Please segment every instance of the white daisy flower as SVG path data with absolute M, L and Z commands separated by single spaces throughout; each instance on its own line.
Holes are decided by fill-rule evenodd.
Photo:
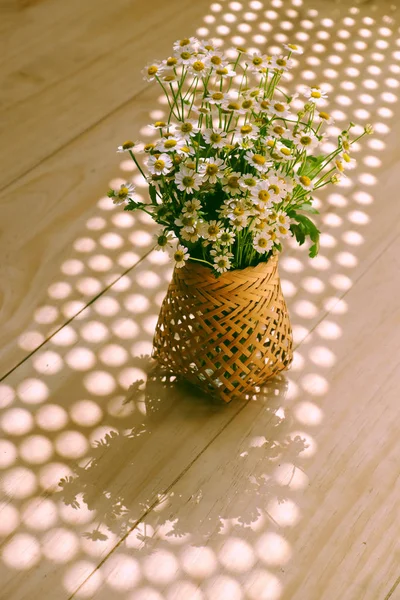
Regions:
M 205 53 L 212 52 L 216 51 L 216 47 L 215 43 L 213 39 L 208 39 L 210 40 L 202 40 L 198 41 L 198 51 L 202 53 Z
M 219 272 L 219 273 L 223 273 L 229 270 L 231 266 L 231 261 L 229 257 L 225 255 L 218 255 L 213 258 L 214 266 L 215 270 Z
M 248 69 L 252 72 L 258 72 L 262 69 L 268 67 L 268 61 L 266 56 L 258 52 L 253 52 L 252 54 L 248 54 L 246 58 L 246 62 L 248 65 Z
M 191 232 L 184 228 L 181 232 L 180 235 L 184 240 L 193 243 L 197 242 L 200 238 L 201 231 L 200 226 L 199 224 L 195 224 L 192 228 Z
M 299 55 L 303 54 L 303 49 L 295 44 L 288 43 L 290 44 L 283 44 L 283 47 L 287 50 L 293 54 L 299 54 Z
M 231 225 L 235 231 L 240 231 L 247 227 L 249 218 L 248 215 L 242 215 L 231 219 Z
M 184 38 L 180 40 L 175 41 L 173 45 L 173 49 L 176 51 L 182 50 L 180 49 L 184 48 L 189 48 L 194 51 L 199 47 L 199 40 L 195 37 L 191 37 L 187 38 Z
M 159 120 L 151 124 L 148 125 L 149 129 L 158 130 L 165 128 L 169 128 L 170 126 L 171 125 L 165 122 L 166 121 Z
M 173 237 L 171 233 L 164 233 L 156 237 L 157 241 L 157 245 L 155 246 L 155 250 L 158 250 L 165 251 L 169 248 L 172 247 L 172 241 Z
M 226 167 L 226 165 L 222 159 L 218 158 L 207 158 L 199 167 L 199 172 L 202 176 L 204 181 L 207 181 L 212 184 L 216 183 L 219 179 L 225 177 L 223 172 Z
M 136 187 L 129 183 L 125 183 L 121 185 L 119 190 L 111 190 L 109 194 L 112 198 L 115 205 L 120 205 L 124 203 L 131 197 L 134 192 L 135 188 Z
M 278 141 L 275 144 L 273 149 L 271 149 L 271 156 L 279 160 L 288 161 L 292 159 L 293 157 L 292 151 L 289 147 L 282 143 Z
M 267 112 L 269 111 L 271 106 L 271 102 L 269 99 L 263 98 L 259 98 L 257 101 L 257 107 L 260 112 Z
M 185 140 L 182 139 L 175 136 L 171 136 L 167 137 L 164 137 L 160 139 L 156 145 L 156 149 L 162 152 L 175 152 L 179 148 L 186 145 Z
M 342 152 L 342 153 L 338 155 L 339 160 L 341 160 L 343 164 L 344 168 L 344 170 L 351 170 L 355 168 L 356 166 L 356 159 L 352 158 L 347 152 Z
M 272 207 L 272 195 L 269 189 L 269 180 L 261 180 L 254 189 L 251 190 L 251 197 L 254 203 L 261 207 L 268 208 Z
M 183 47 L 178 50 L 174 51 L 176 52 L 177 64 L 179 65 L 183 65 L 187 66 L 192 64 L 196 59 L 197 57 L 197 53 L 189 48 L 190 47 Z
M 169 71 L 164 71 L 161 77 L 161 80 L 167 83 L 171 84 L 178 81 L 179 78 L 178 77 L 176 73 L 175 74 L 173 70 L 167 70 Z
M 181 268 L 184 266 L 190 255 L 189 256 L 188 248 L 184 246 L 179 244 L 176 249 L 173 257 L 175 261 L 175 267 L 177 268 Z
M 316 104 L 318 104 L 328 98 L 327 93 L 320 88 L 318 87 L 307 87 L 304 92 L 303 94 L 306 99 Z
M 313 184 L 311 179 L 306 175 L 295 175 L 295 180 L 304 190 L 311 191 L 313 190 Z
M 189 169 L 185 167 L 182 167 L 179 172 L 175 174 L 175 182 L 179 190 L 184 191 L 190 194 L 200 189 L 201 181 L 201 177 L 193 170 Z
M 187 140 L 190 140 L 190 137 L 194 136 L 198 133 L 199 129 L 197 120 L 187 119 L 186 121 L 175 124 L 173 124 L 173 128 L 177 135 Z
M 273 175 L 274 176 L 269 176 L 268 181 L 268 190 L 272 196 L 273 202 L 278 202 L 285 197 L 288 192 L 293 188 L 292 184 L 283 178 Z
M 216 149 L 221 148 L 226 144 L 226 133 L 223 129 L 219 128 L 213 129 L 207 129 L 203 132 L 203 136 L 206 142 L 206 143 L 210 144 L 212 148 Z
M 218 241 L 218 243 L 222 246 L 229 246 L 233 244 L 235 240 L 235 233 L 226 229 L 222 229 L 219 236 Z
M 246 114 L 247 110 L 243 108 L 241 103 L 238 99 L 227 98 L 222 104 L 222 108 L 226 111 L 228 111 L 234 113 L 238 115 L 242 115 Z
M 196 226 L 197 220 L 197 215 L 193 214 L 189 214 L 183 213 L 180 217 L 175 218 L 174 223 L 174 224 L 183 229 L 183 231 L 190 232 L 192 232 Z
M 185 215 L 191 215 L 196 216 L 198 211 L 201 209 L 201 202 L 197 199 L 193 199 L 185 202 L 182 210 Z
M 256 251 L 261 254 L 265 254 L 271 250 L 273 246 L 273 243 L 268 234 L 264 232 L 260 232 L 254 236 L 253 241 L 253 246 Z
M 269 135 L 273 138 L 279 139 L 280 137 L 288 138 L 289 130 L 279 123 L 275 122 L 273 122 L 271 127 L 268 131 Z
M 218 90 L 219 91 L 214 91 L 208 90 L 208 94 L 210 94 L 204 99 L 211 104 L 220 105 L 228 100 L 227 94 L 224 93 Z
M 192 155 L 196 152 L 194 148 L 185 143 L 185 140 L 183 140 L 183 144 L 179 143 L 175 148 L 176 153 L 181 156 L 187 156 L 187 157 Z
M 147 65 L 146 66 L 142 71 L 144 81 L 145 80 L 151 82 L 163 72 L 164 66 L 162 63 L 155 62 Z
M 320 143 L 319 139 L 310 131 L 308 132 L 304 131 L 299 131 L 294 135 L 290 135 L 289 139 L 293 141 L 296 147 L 301 150 L 307 150 L 311 151 L 317 147 Z
M 122 153 L 126 152 L 133 151 L 135 147 L 140 143 L 138 142 L 134 142 L 130 140 L 128 140 L 124 142 L 124 143 L 117 147 L 117 153 Z
M 293 60 L 285 56 L 275 56 L 271 58 L 270 62 L 270 66 L 275 69 L 278 70 L 286 72 L 287 71 L 293 67 Z
M 270 104 L 269 110 L 270 112 L 278 117 L 285 119 L 290 117 L 290 108 L 289 104 L 282 102 L 278 101 L 275 101 Z
M 289 228 L 291 220 L 290 219 L 286 213 L 282 211 L 278 211 L 275 216 L 276 222 L 276 226 L 282 226 L 288 228 Z
M 281 225 L 277 223 L 275 225 L 275 232 L 277 236 L 278 239 L 285 239 L 289 237 L 292 235 L 288 225 Z
M 249 150 L 245 153 L 245 158 L 250 165 L 260 172 L 266 172 L 272 164 L 273 162 L 267 161 L 266 157 L 262 155 Z
M 250 212 L 247 207 L 243 202 L 233 200 L 229 204 L 224 211 L 224 216 L 233 221 L 238 218 L 242 218 L 246 219 L 250 216 Z
M 168 154 L 162 153 L 164 154 L 150 156 L 147 161 L 147 167 L 150 173 L 160 175 L 165 175 L 169 173 L 173 166 L 173 162 Z
M 220 65 L 222 66 L 217 67 L 214 72 L 215 75 L 221 77 L 221 79 L 235 77 L 237 73 L 231 69 L 230 65 L 226 66 Z
M 220 221 L 212 220 L 202 224 L 201 229 L 201 236 L 205 239 L 212 241 L 216 241 L 220 234 L 223 226 L 223 223 Z
M 233 196 L 235 196 L 241 193 L 241 186 L 240 181 L 241 177 L 241 173 L 235 172 L 231 172 L 222 179 L 223 190 Z
M 176 56 L 171 56 L 161 62 L 163 63 L 162 64 L 170 70 L 177 66 L 178 62 L 178 60 Z
M 316 115 L 317 120 L 319 121 L 327 124 L 330 125 L 335 123 L 335 119 L 332 117 L 331 117 L 329 113 L 322 111 Z
M 259 127 L 255 125 L 250 123 L 245 123 L 247 124 L 237 126 L 235 129 L 235 138 L 239 141 L 246 139 L 251 139 L 256 140 L 259 136 Z
M 205 76 L 205 73 L 209 71 L 209 66 L 206 60 L 200 60 L 201 57 L 197 56 L 195 60 L 188 65 L 188 72 L 192 74 L 194 74 L 200 76 L 200 77 Z
M 217 50 L 214 48 L 210 48 L 209 50 L 205 50 L 204 55 L 205 53 L 205 58 L 207 61 L 210 67 L 214 70 L 219 68 L 225 64 L 226 60 L 222 52 Z
M 252 190 L 258 184 L 260 180 L 255 177 L 251 174 L 245 174 L 240 178 L 239 182 L 242 189 L 247 190 Z

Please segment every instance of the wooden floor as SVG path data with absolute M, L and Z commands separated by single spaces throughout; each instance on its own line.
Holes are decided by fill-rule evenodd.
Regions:
M 1 126 L 0 323 L 0 600 L 400 600 L 400 276 L 400 107 L 400 11 L 395 0 L 357 2 L 326 0 L 251 0 L 208 2 L 105 0 L 0 0 L 0 120 Z M 127 137 L 147 139 L 146 124 L 164 114 L 156 88 L 143 81 L 139 70 L 151 59 L 167 56 L 173 41 L 187 35 L 218 37 L 226 47 L 241 44 L 272 51 L 286 41 L 302 44 L 306 50 L 294 72 L 293 86 L 313 83 L 331 86 L 331 104 L 338 132 L 350 120 L 373 123 L 376 131 L 357 152 L 359 164 L 353 180 L 320 195 L 320 225 L 323 230 L 321 256 L 311 261 L 303 250 L 290 246 L 280 260 L 280 271 L 292 318 L 297 346 L 293 368 L 283 377 L 272 381 L 256 401 L 237 401 L 223 407 L 151 369 L 149 357 L 157 313 L 172 271 L 161 255 L 152 251 L 154 229 L 147 219 L 116 210 L 105 195 L 109 185 L 138 175 L 114 150 Z

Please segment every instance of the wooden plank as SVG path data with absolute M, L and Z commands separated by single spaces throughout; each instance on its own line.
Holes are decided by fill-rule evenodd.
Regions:
M 26 101 L 11 107 L 2 113 L 2 125 L 0 131 L 4 142 L 0 151 L 0 160 L 3 166 L 0 185 L 2 189 L 112 112 L 131 99 L 134 93 L 138 93 L 148 85 L 142 78 L 141 69 L 151 59 L 146 41 L 157 39 L 157 51 L 161 57 L 170 53 L 172 44 L 187 27 L 188 17 L 178 0 L 167 4 L 161 0 L 155 0 L 150 12 L 145 4 L 133 4 L 131 9 L 136 9 L 136 29 L 131 30 L 131 38 L 121 45 L 118 38 L 97 61 L 90 62 L 48 88 L 44 89 Z M 202 4 L 193 4 L 190 9 L 190 17 L 194 25 L 204 12 Z M 124 26 L 124 37 L 129 33 L 128 21 Z
M 140 521 L 140 525 L 115 546 L 115 550 L 73 598 L 88 597 L 105 600 L 109 589 L 123 580 L 125 598 L 153 597 L 278 599 L 369 600 L 383 599 L 398 576 L 397 554 L 400 523 L 398 509 L 399 478 L 398 459 L 400 448 L 397 425 L 399 415 L 398 392 L 400 381 L 398 327 L 400 320 L 396 278 L 400 270 L 400 238 L 396 239 L 345 297 L 349 308 L 346 313 L 329 315 L 299 349 L 306 363 L 290 375 L 287 395 L 283 390 L 267 394 L 264 401 L 250 402 L 167 492 L 164 500 Z M 115 477 L 115 489 L 110 480 L 96 492 L 108 492 L 109 511 L 120 502 L 129 509 L 126 518 L 138 507 L 130 492 L 132 477 L 127 469 Z M 76 491 L 84 489 L 93 480 L 90 474 L 81 473 L 75 485 Z M 129 563 L 135 570 L 136 577 L 129 580 L 126 574 Z M 326 361 L 328 347 L 333 359 L 329 365 Z

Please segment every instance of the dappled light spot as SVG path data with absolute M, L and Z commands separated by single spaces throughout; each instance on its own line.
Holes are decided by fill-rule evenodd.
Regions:
M 73 345 L 77 339 L 77 334 L 73 327 L 69 325 L 65 325 L 65 326 L 53 335 L 51 339 L 51 343 L 57 346 L 65 347 Z
M 309 350 L 308 355 L 313 363 L 321 367 L 332 367 L 336 362 L 335 354 L 330 350 L 326 347 L 322 346 L 314 346 Z
M 57 453 L 63 457 L 67 458 L 76 459 L 82 457 L 88 449 L 88 442 L 84 435 L 77 431 L 68 430 L 61 433 L 55 438 L 54 442 Z
M 62 429 L 66 424 L 68 420 L 68 416 L 66 412 L 63 408 L 58 405 L 52 404 L 46 404 L 39 409 L 36 413 L 35 418 L 36 422 L 40 428 L 49 431 L 56 431 Z
M 15 462 L 17 455 L 17 451 L 15 446 L 12 442 L 8 440 L 4 440 L 0 439 L 0 469 L 4 469 L 10 467 Z
M 227 538 L 218 554 L 218 560 L 226 570 L 236 573 L 241 573 L 249 571 L 255 563 L 255 559 L 254 552 L 250 544 L 241 538 Z
M 310 434 L 302 431 L 292 431 L 289 436 L 294 443 L 296 440 L 301 440 L 304 447 L 299 451 L 299 456 L 304 457 L 310 457 L 316 454 L 317 449 L 317 445 L 315 441 Z
M 250 600 L 260 600 L 260 598 L 268 598 L 268 600 L 280 600 L 282 589 L 282 585 L 277 577 L 273 574 L 265 570 L 257 569 L 247 576 L 246 580 L 244 582 L 244 589 L 246 592 L 246 597 Z
M 367 224 L 370 220 L 370 218 L 365 212 L 361 211 L 358 211 L 354 210 L 356 211 L 351 211 L 348 215 L 348 219 L 353 223 L 361 225 L 363 225 Z
M 71 276 L 77 275 L 81 273 L 84 269 L 84 263 L 81 261 L 77 259 L 69 259 L 64 262 L 61 266 L 61 271 L 65 274 Z
M 180 570 L 178 561 L 173 553 L 163 549 L 156 548 L 154 552 L 143 559 L 143 572 L 148 581 L 160 585 L 165 585 L 175 580 Z
M 131 161 L 133 160 L 122 160 L 119 165 L 119 167 L 121 171 L 129 173 L 135 171 L 136 169 L 136 165 Z
M 43 555 L 49 560 L 54 563 L 59 564 L 67 563 L 77 555 L 79 548 L 78 535 L 69 529 L 58 527 L 46 532 L 41 541 Z
M 294 355 L 293 360 L 291 367 L 291 371 L 300 371 L 303 369 L 304 365 L 304 358 L 300 353 L 298 349 L 294 351 Z
M 325 233 L 321 233 L 320 238 L 320 246 L 324 248 L 331 248 L 336 246 L 337 245 L 337 241 L 335 237 L 330 234 L 323 232 Z
M 116 418 L 124 418 L 132 414 L 135 410 L 135 404 L 132 402 L 126 403 L 126 396 L 116 396 L 109 401 L 107 405 L 107 413 L 112 416 Z
M 204 600 L 204 596 L 202 591 L 198 588 L 197 584 L 186 581 L 178 581 L 171 585 L 165 597 L 165 600 L 176 600 L 180 598 L 186 598 L 192 600 Z
M 38 496 L 31 499 L 24 504 L 21 510 L 21 518 L 24 524 L 30 529 L 37 531 L 47 530 L 56 523 L 58 516 L 57 508 L 55 504 L 52 500 Z
M 307 401 L 302 401 L 295 405 L 293 412 L 296 418 L 299 422 L 305 425 L 312 426 L 317 426 L 322 422 L 323 418 L 323 413 L 321 409 L 315 404 L 311 402 Z
M 285 279 L 281 279 L 281 287 L 285 298 L 290 298 L 295 296 L 297 291 L 297 287 L 289 280 Z
M 102 217 L 98 216 L 94 216 L 89 219 L 86 223 L 87 228 L 93 231 L 97 231 L 101 230 L 105 228 L 107 224 L 107 221 Z
M 6 384 L 0 383 L 0 409 L 6 408 L 8 406 L 12 403 L 15 397 L 15 393 L 14 389 L 10 386 Z
M 255 551 L 260 561 L 266 565 L 282 566 L 288 563 L 292 555 L 290 544 L 286 541 L 284 537 L 276 533 L 270 532 L 261 534 L 255 544 Z
M 128 354 L 126 350 L 122 346 L 115 344 L 109 344 L 101 349 L 99 353 L 99 357 L 100 361 L 109 366 L 120 366 L 124 364 L 128 359 Z
M 308 329 L 305 327 L 298 324 L 294 324 L 292 327 L 293 332 L 293 336 L 295 345 L 299 344 L 307 337 L 308 333 Z
M 293 257 L 285 257 L 285 256 L 280 259 L 280 264 L 281 268 L 289 273 L 296 273 L 300 272 L 304 270 L 304 266 L 302 262 L 298 259 Z
M 67 505 L 60 501 L 58 506 L 59 512 L 62 521 L 71 525 L 87 525 L 92 522 L 96 515 L 96 511 L 92 511 L 88 509 L 86 504 L 83 500 L 81 492 L 76 497 L 80 507 L 78 511 L 70 505 Z M 71 474 L 64 465 L 64 472 L 60 472 L 58 480 Z
M 66 354 L 65 359 L 66 364 L 72 369 L 79 371 L 84 371 L 88 370 L 93 367 L 96 362 L 96 358 L 93 352 L 87 348 L 83 347 L 75 347 Z
M 2 550 L 2 557 L 5 564 L 9 567 L 19 571 L 30 569 L 39 562 L 41 555 L 40 547 L 39 543 L 35 537 L 26 533 L 19 533 L 6 543 Z
M 81 400 L 74 403 L 69 410 L 72 421 L 78 425 L 82 427 L 91 427 L 97 424 L 102 419 L 103 413 L 101 409 L 98 404 L 91 400 Z
M 34 314 L 34 318 L 37 323 L 42 324 L 49 324 L 54 322 L 57 318 L 59 313 L 57 308 L 53 306 L 47 305 L 49 306 L 43 306 L 35 310 Z
M 210 577 L 216 570 L 218 566 L 217 560 L 214 551 L 207 546 L 191 546 L 189 545 L 182 550 L 180 557 L 181 568 L 190 576 L 196 579 L 204 579 Z
M 359 204 L 368 205 L 373 203 L 373 196 L 365 191 L 359 190 L 355 192 L 354 191 L 353 196 L 354 200 Z
M 0 420 L 1 427 L 6 434 L 18 436 L 26 434 L 33 428 L 33 418 L 31 414 L 28 410 L 21 408 L 9 408 L 2 416 Z
M 364 239 L 362 235 L 358 232 L 354 231 L 347 231 L 342 234 L 342 238 L 344 242 L 352 246 L 356 246 L 360 245 L 364 243 Z
M 135 218 L 133 215 L 126 212 L 120 212 L 115 214 L 114 214 L 111 219 L 114 225 L 123 229 L 132 227 L 133 226 L 135 222 Z
M 42 333 L 35 331 L 31 331 L 22 334 L 18 339 L 18 344 L 23 350 L 30 351 L 34 350 L 40 345 L 44 342 L 45 338 Z
M 283 463 L 278 466 L 273 473 L 273 477 L 276 482 L 280 485 L 288 488 L 294 490 L 298 490 L 305 489 L 309 483 L 309 480 L 306 474 L 300 469 L 291 463 Z
M 305 391 L 312 395 L 319 396 L 326 394 L 329 388 L 328 383 L 326 379 L 320 375 L 315 373 L 305 374 L 301 379 L 301 385 L 304 390 Z
M 137 230 L 130 234 L 129 239 L 130 241 L 133 245 L 134 246 L 142 248 L 149 245 L 153 240 L 152 235 L 149 233 L 145 231 L 139 230 Z
M 325 287 L 325 285 L 321 280 L 321 279 L 314 277 L 307 277 L 302 280 L 302 287 L 308 292 L 312 294 L 317 294 L 322 293 Z
M 95 312 L 102 316 L 107 317 L 113 316 L 117 314 L 120 310 L 120 306 L 117 300 L 108 296 L 104 296 L 97 299 L 93 306 Z
M 114 334 L 121 339 L 132 339 L 137 336 L 138 332 L 138 326 L 134 320 L 127 318 L 120 318 L 113 322 L 111 328 Z
M 343 207 L 347 205 L 348 203 L 347 199 L 342 194 L 334 193 L 333 194 L 329 194 L 327 198 L 329 204 L 333 206 L 339 207 Z M 332 218 L 332 213 L 329 213 L 330 217 L 328 218 Z
M 338 215 L 334 213 L 325 213 L 327 214 L 323 215 L 322 219 L 325 225 L 329 227 L 339 227 L 342 223 L 343 222 L 342 218 Z
M 328 320 L 324 320 L 316 327 L 316 331 L 321 338 L 332 340 L 338 339 L 340 336 L 341 338 L 342 331 L 340 327 L 337 323 Z
M 11 498 L 14 497 L 20 499 L 26 498 L 32 495 L 37 489 L 37 478 L 31 470 L 25 467 L 15 467 L 2 474 L 2 478 L 0 481 L 0 487 L 5 495 Z
M 90 321 L 83 325 L 80 330 L 80 334 L 85 341 L 92 343 L 98 343 L 105 340 L 109 335 L 109 330 L 104 324 L 99 321 Z
M 85 560 L 81 560 L 73 563 L 66 572 L 63 578 L 63 583 L 65 588 L 68 593 L 73 594 L 79 586 L 83 584 L 88 577 L 92 574 L 89 580 L 85 584 L 85 590 L 83 594 L 81 589 L 75 594 L 77 598 L 89 598 L 98 591 L 103 582 L 103 580 L 99 570 L 96 570 L 96 563 Z
M 339 299 L 335 296 L 334 296 L 329 298 L 329 297 L 324 300 L 324 306 L 327 311 L 333 314 L 344 314 L 348 311 L 348 306 L 346 302 L 343 298 Z
M 121 235 L 111 232 L 109 232 L 102 235 L 99 240 L 101 245 L 105 248 L 110 249 L 115 249 L 119 248 L 124 244 L 124 240 Z
M 116 383 L 114 379 L 110 374 L 105 371 L 95 371 L 85 376 L 84 381 L 85 388 L 91 393 L 96 396 L 104 396 L 109 394 L 113 392 L 116 386 Z
M 79 314 L 86 306 L 85 302 L 76 300 L 77 301 L 66 302 L 62 308 L 62 311 L 65 317 L 69 319 L 75 318 L 75 319 L 79 320 Z M 64 330 L 61 329 L 60 333 Z
M 323 271 L 328 269 L 330 265 L 330 263 L 329 259 L 321 254 L 319 254 L 314 258 L 312 259 L 311 266 L 315 269 L 319 271 Z
M 72 289 L 71 285 L 66 282 L 61 281 L 50 285 L 48 291 L 49 296 L 55 299 L 63 299 L 67 297 L 71 293 Z
M 142 329 L 150 335 L 152 335 L 155 329 L 158 320 L 158 316 L 156 315 L 150 315 L 142 319 Z
M 146 356 L 146 355 L 150 356 L 152 352 L 153 346 L 152 341 L 150 340 L 142 340 L 132 344 L 130 352 L 133 357 L 138 356 Z
M 336 262 L 342 266 L 345 267 L 349 268 L 353 268 L 358 265 L 358 260 L 355 255 L 349 252 L 339 252 L 335 257 Z
M 141 369 L 133 367 L 129 368 L 123 369 L 120 373 L 118 377 L 118 382 L 126 391 L 135 381 L 142 380 L 146 381 L 147 377 L 146 373 Z
M 138 314 L 142 313 L 148 310 L 150 304 L 149 299 L 145 296 L 141 294 L 131 294 L 125 298 L 123 302 L 124 306 L 128 311 L 133 313 Z
M 242 586 L 232 577 L 229 577 L 225 575 L 217 575 L 209 580 L 205 585 L 206 599 L 209 600 L 221 600 L 224 598 L 231 600 L 243 600 Z
M 36 353 L 32 358 L 32 362 L 34 367 L 36 371 L 43 374 L 50 375 L 57 373 L 63 368 L 63 361 L 59 354 L 51 350 L 47 350 L 42 352 Z
M 25 462 L 35 464 L 40 464 L 44 463 L 52 456 L 53 452 L 52 444 L 49 439 L 41 435 L 33 435 L 24 439 L 19 448 L 20 457 L 23 458 Z
M 99 426 L 90 432 L 89 440 L 91 445 L 95 445 L 98 441 L 103 439 L 107 436 L 113 433 L 118 434 L 117 429 L 113 426 L 105 424 Z
M 294 303 L 293 308 L 296 314 L 303 318 L 310 319 L 316 316 L 318 310 L 315 304 L 307 300 L 301 300 Z
M 291 527 L 297 524 L 300 518 L 300 513 L 299 509 L 295 503 L 290 499 L 286 499 L 282 502 L 280 502 L 276 499 L 274 499 L 269 502 L 267 509 L 268 514 L 275 520 L 280 527 Z
M 86 253 L 91 252 L 95 249 L 96 245 L 96 243 L 92 238 L 88 237 L 84 237 L 76 240 L 73 245 L 74 249 L 80 252 Z
M 87 263 L 91 269 L 97 272 L 104 272 L 108 271 L 112 268 L 113 264 L 111 258 L 105 255 L 94 255 L 88 259 Z
M 71 476 L 72 474 L 71 470 L 64 463 L 54 462 L 45 465 L 40 469 L 39 480 L 41 487 L 45 490 L 59 489 L 58 486 L 59 482 L 62 477 Z
M 112 556 L 105 562 L 101 569 L 107 584 L 112 588 L 119 591 L 128 590 L 135 588 L 142 576 L 140 566 L 137 560 L 130 556 L 119 553 L 118 555 Z
M 161 595 L 158 591 L 150 587 L 142 587 L 138 589 L 130 595 L 128 596 L 127 600 L 166 600 L 165 596 Z
M 131 251 L 130 251 L 122 253 L 119 257 L 117 261 L 119 265 L 126 269 L 128 269 L 135 265 L 138 261 L 140 257 L 139 256 L 139 255 Z
M 11 534 L 18 526 L 20 522 L 19 511 L 10 503 L 0 502 L 0 538 L 5 538 Z
M 76 286 L 77 290 L 83 295 L 90 296 L 94 296 L 101 292 L 103 287 L 102 283 L 99 280 L 92 277 L 85 277 L 77 281 Z

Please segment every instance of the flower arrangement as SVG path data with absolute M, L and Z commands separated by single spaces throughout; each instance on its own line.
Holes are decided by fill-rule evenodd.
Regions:
M 157 249 L 166 249 L 177 242 L 174 254 L 175 268 L 183 267 L 188 260 L 202 262 L 218 274 L 255 265 L 280 252 L 285 239 L 293 236 L 302 245 L 308 237 L 311 241 L 309 256 L 316 256 L 319 246 L 319 231 L 309 215 L 318 212 L 313 205 L 313 193 L 331 183 L 337 183 L 355 164 L 350 147 L 364 135 L 372 133 L 372 126 L 366 125 L 362 134 L 352 138 L 350 133 L 353 123 L 338 135 L 333 150 L 328 153 L 320 153 L 326 127 L 335 121 L 324 109 L 327 93 L 317 86 L 307 87 L 301 99 L 298 94 L 288 95 L 280 82 L 293 64 L 293 55 L 303 53 L 297 45 L 285 44 L 282 56 L 268 56 L 259 52 L 248 52 L 243 48 L 230 49 L 225 56 L 211 41 L 201 41 L 192 37 L 175 42 L 172 55 L 163 61 L 149 64 L 144 70 L 145 80 L 159 83 L 165 94 L 169 109 L 168 119 L 150 125 L 159 135 L 158 139 L 146 144 L 128 141 L 118 147 L 118 152 L 128 152 L 149 186 L 149 202 L 135 199 L 134 187 L 130 182 L 108 192 L 115 204 L 125 204 L 125 210 L 131 211 L 139 209 L 148 213 L 163 228 L 157 237 Z M 137 155 L 141 152 L 148 154 L 143 168 Z

